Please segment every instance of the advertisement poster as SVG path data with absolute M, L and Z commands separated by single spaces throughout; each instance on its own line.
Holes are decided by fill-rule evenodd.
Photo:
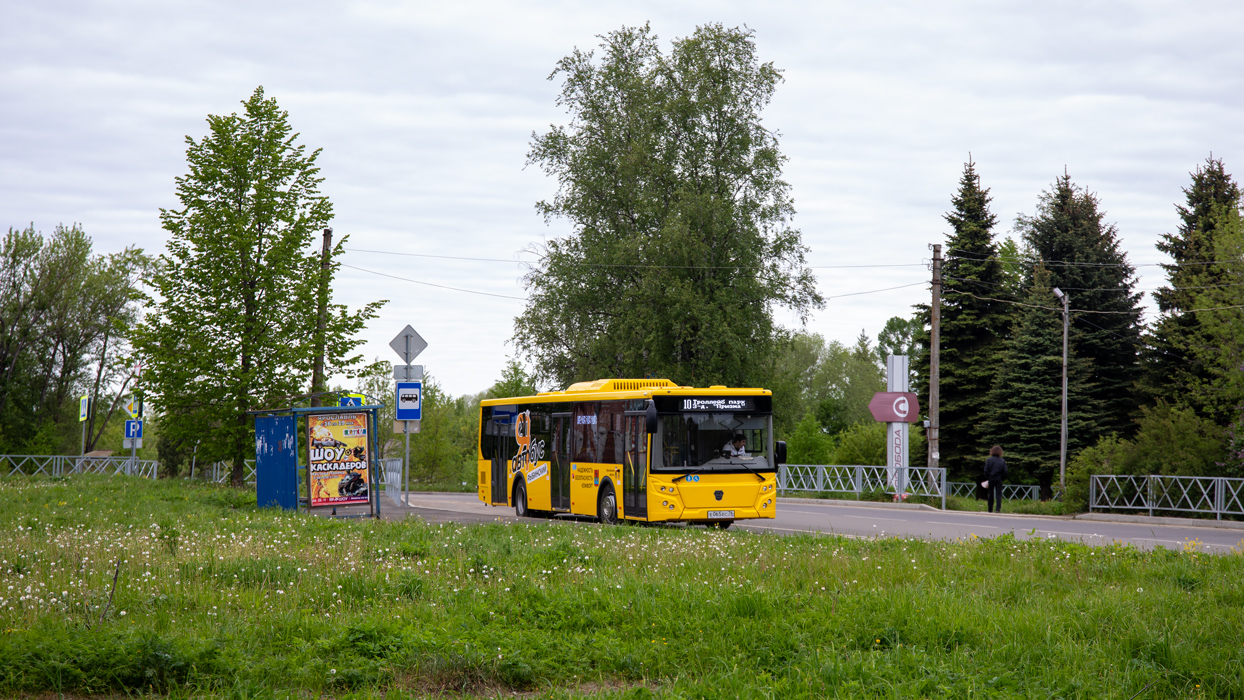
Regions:
M 308 416 L 311 507 L 365 504 L 369 503 L 369 487 L 367 413 L 338 413 Z

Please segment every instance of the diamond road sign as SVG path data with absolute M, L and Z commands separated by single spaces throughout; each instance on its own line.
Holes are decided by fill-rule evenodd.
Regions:
M 407 365 L 427 347 L 427 342 L 408 324 L 390 343 L 390 346 Z

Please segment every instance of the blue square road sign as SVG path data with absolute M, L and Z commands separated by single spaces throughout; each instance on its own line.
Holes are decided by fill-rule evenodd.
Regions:
M 130 439 L 141 439 L 143 436 L 143 420 L 125 420 L 125 438 Z
M 397 382 L 396 387 L 396 394 L 397 398 L 395 416 L 395 420 L 411 420 L 416 421 L 421 420 L 422 398 L 422 382 Z

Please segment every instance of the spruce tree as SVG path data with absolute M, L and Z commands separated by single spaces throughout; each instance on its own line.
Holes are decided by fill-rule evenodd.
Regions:
M 1091 376 L 1075 378 L 1084 381 L 1094 404 L 1101 413 L 1093 422 L 1095 433 L 1076 437 L 1091 445 L 1099 436 L 1115 432 L 1129 436 L 1134 430 L 1133 419 L 1138 409 L 1140 326 L 1140 294 L 1134 291 L 1135 271 L 1120 247 L 1116 226 L 1104 223 L 1097 196 L 1075 185 L 1066 173 L 1055 181 L 1052 190 L 1041 195 L 1035 216 L 1020 216 L 1017 224 L 1029 249 L 1042 261 L 1049 274 L 1048 287 L 1058 287 L 1071 296 L 1074 353 L 1090 362 Z M 1035 271 L 1027 280 L 1030 286 L 1037 286 Z
M 1050 496 L 1057 481 L 1060 459 L 1061 431 L 1062 336 L 1063 327 L 1059 303 L 1050 289 L 1051 273 L 1038 263 L 1031 274 L 1032 280 L 1012 339 L 1007 341 L 989 398 L 989 409 L 983 417 L 981 436 L 985 443 L 1002 445 L 1010 471 L 1008 482 L 1040 484 L 1043 496 Z M 1092 362 L 1069 353 L 1068 454 L 1093 443 L 1099 431 L 1095 421 L 1101 410 L 1092 397 L 1088 378 L 1092 376 Z M 987 452 L 973 455 L 975 472 L 979 473 Z M 1083 336 L 1077 329 L 1071 336 L 1077 346 Z
M 1196 300 L 1206 290 L 1222 289 L 1215 286 L 1227 282 L 1221 269 L 1209 263 L 1215 259 L 1215 252 L 1223 227 L 1224 213 L 1238 207 L 1241 191 L 1221 160 L 1210 157 L 1191 174 L 1192 184 L 1184 189 L 1186 204 L 1176 206 L 1181 221 L 1175 233 L 1163 235 L 1156 247 L 1173 260 L 1164 266 L 1169 283 L 1154 292 L 1160 314 L 1149 337 L 1144 359 L 1145 368 L 1144 387 L 1150 398 L 1188 405 L 1224 424 L 1231 414 L 1214 408 L 1212 371 L 1201 358 L 1216 344 L 1201 315 L 1188 311 L 1199 307 Z
M 1012 307 L 996 298 L 1004 295 L 1004 271 L 992 234 L 998 218 L 988 209 L 991 199 L 988 188 L 982 188 L 974 163 L 970 160 L 965 163 L 957 194 L 952 198 L 953 209 L 944 216 L 952 231 L 947 240 L 947 258 L 944 266 L 940 356 L 940 464 L 958 479 L 978 470 L 978 457 L 988 450 L 988 436 L 982 434 L 982 421 L 990 412 L 989 395 L 1012 316 Z M 923 362 L 919 369 L 923 373 L 918 385 L 927 389 L 929 367 Z M 921 335 L 927 348 L 929 336 Z

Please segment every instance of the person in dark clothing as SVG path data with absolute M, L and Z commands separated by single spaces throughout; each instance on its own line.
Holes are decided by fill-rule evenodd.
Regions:
M 982 485 L 986 491 L 988 511 L 993 513 L 996 502 L 997 512 L 1002 512 L 1002 498 L 1003 482 L 1007 474 L 1007 466 L 1003 456 L 1003 450 L 998 444 L 990 448 L 990 455 L 985 463 L 982 481 Z

